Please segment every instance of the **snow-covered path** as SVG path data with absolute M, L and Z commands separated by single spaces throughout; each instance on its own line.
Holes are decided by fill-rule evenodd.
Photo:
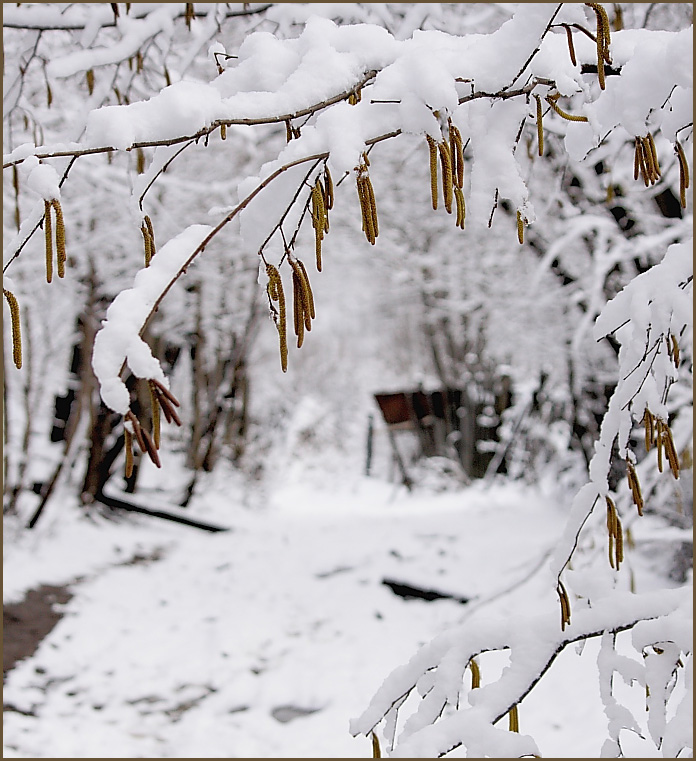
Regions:
M 144 517 L 94 525 L 68 514 L 5 552 L 5 599 L 20 599 L 22 590 L 41 582 L 62 583 L 81 575 L 60 621 L 34 654 L 9 672 L 4 699 L 18 710 L 5 713 L 5 756 L 31 757 L 370 757 L 369 741 L 348 735 L 348 720 L 361 712 L 385 676 L 445 627 L 460 621 L 473 607 L 531 575 L 562 525 L 562 508 L 537 493 L 508 488 L 472 488 L 455 494 L 394 496 L 393 487 L 366 480 L 341 493 L 288 486 L 274 493 L 266 512 L 236 509 L 227 516 L 233 531 L 214 535 Z M 534 733 L 545 756 L 597 756 L 603 718 L 597 701 L 585 700 L 588 690 L 597 690 L 590 646 L 582 656 L 569 652 L 520 708 L 521 731 Z M 470 600 L 467 605 L 452 599 L 404 599 L 383 583 L 385 579 Z M 577 715 L 580 700 L 592 709 L 593 714 Z M 502 595 L 491 605 L 510 605 L 510 596 Z M 154 553 L 160 559 L 129 562 L 134 555 L 146 558 Z

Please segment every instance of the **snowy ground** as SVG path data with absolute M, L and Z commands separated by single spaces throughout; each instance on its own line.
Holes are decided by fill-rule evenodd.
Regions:
M 222 484 L 191 506 L 192 514 L 229 525 L 230 532 L 214 534 L 134 514 L 117 521 L 80 519 L 71 505 L 54 503 L 43 524 L 5 548 L 5 602 L 20 600 L 26 590 L 43 583 L 71 583 L 72 598 L 63 608 L 64 616 L 35 653 L 9 672 L 3 699 L 17 710 L 5 711 L 4 757 L 371 757 L 370 741 L 348 734 L 348 720 L 358 715 L 391 669 L 405 662 L 420 645 L 495 595 L 491 608 L 509 605 L 514 594 L 502 594 L 530 576 L 562 527 L 564 509 L 557 499 L 515 486 L 472 487 L 453 493 L 408 493 L 378 479 L 359 479 L 330 489 L 288 481 L 270 493 L 265 511 L 234 506 L 236 495 Z M 606 726 L 598 696 L 594 646 L 588 644 L 583 653 L 566 652 L 520 708 L 521 732 L 533 734 L 545 757 L 598 757 Z M 397 596 L 383 582 L 384 578 L 469 599 L 468 605 L 447 599 L 429 602 Z M 484 683 L 502 665 L 480 659 Z

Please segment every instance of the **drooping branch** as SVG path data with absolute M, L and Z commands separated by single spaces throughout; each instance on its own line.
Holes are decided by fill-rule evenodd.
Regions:
M 283 123 L 314 114 L 330 106 L 347 99 L 351 94 L 365 86 L 377 74 L 377 70 L 369 70 L 356 83 L 349 88 L 329 98 L 305 108 L 292 112 L 265 117 L 252 118 L 218 119 L 194 133 L 167 139 L 139 141 L 132 144 L 125 150 L 130 151 L 137 149 L 165 146 L 171 146 L 185 142 L 192 141 L 196 142 L 222 127 L 239 125 L 246 126 L 256 126 Z M 72 156 L 78 157 L 82 156 L 115 152 L 116 148 L 112 146 L 101 146 L 88 148 L 81 147 L 65 150 L 47 150 L 40 152 L 34 152 L 19 159 L 9 160 L 3 164 L 3 169 L 20 164 L 32 155 L 41 160 Z
M 575 621 L 563 633 L 555 620 L 543 612 L 521 629 L 517 622 L 506 619 L 469 619 L 462 626 L 441 635 L 425 646 L 407 664 L 396 669 L 385 681 L 362 716 L 351 721 L 351 733 L 369 735 L 394 707 L 402 703 L 419 685 L 420 680 L 427 674 L 430 688 L 404 729 L 394 755 L 406 757 L 439 757 L 466 743 L 466 738 L 454 742 L 450 739 L 455 733 L 481 737 L 493 730 L 495 725 L 530 693 L 568 645 L 602 636 L 606 632 L 617 633 L 630 630 L 644 622 L 671 615 L 684 603 L 687 593 L 683 590 L 668 590 L 637 596 L 622 592 L 615 593 L 578 612 Z M 490 651 L 508 651 L 512 660 L 498 682 L 487 685 L 478 693 L 474 688 L 469 694 L 469 706 L 460 698 L 465 671 L 472 658 Z M 431 722 L 424 716 L 417 720 L 420 710 L 441 714 L 446 704 L 458 702 L 459 709 L 454 715 Z M 530 739 L 519 738 L 522 745 Z

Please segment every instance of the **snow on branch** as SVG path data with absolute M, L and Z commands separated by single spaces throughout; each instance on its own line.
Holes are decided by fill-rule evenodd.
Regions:
M 598 340 L 611 332 L 620 344 L 619 359 L 619 381 L 605 413 L 589 470 L 590 480 L 576 495 L 562 538 L 555 551 L 552 565 L 558 577 L 574 551 L 581 531 L 598 500 L 609 497 L 608 479 L 614 448 L 627 463 L 635 483 L 634 500 L 642 513 L 640 489 L 635 472 L 635 455 L 629 450 L 629 440 L 634 423 L 646 421 L 646 413 L 666 427 L 665 435 L 671 440 L 667 402 L 670 388 L 679 379 L 679 341 L 689 343 L 693 328 L 693 274 L 692 241 L 670 245 L 662 261 L 633 280 L 606 305 L 596 322 L 594 332 Z M 666 446 L 673 446 L 673 442 L 665 441 Z
M 130 407 L 130 395 L 120 375 L 124 362 L 137 378 L 158 380 L 161 384 L 167 382 L 159 363 L 152 355 L 149 347 L 143 340 L 140 334 L 156 303 L 185 266 L 191 254 L 211 232 L 211 226 L 193 225 L 165 244 L 147 267 L 143 269 L 136 275 L 133 287 L 123 291 L 116 297 L 107 311 L 105 320 L 95 339 L 92 363 L 104 403 L 113 410 L 123 415 L 128 414 Z
M 98 4 L 71 4 L 62 9 L 36 5 L 16 7 L 6 3 L 3 9 L 3 27 L 7 28 L 43 31 L 76 31 L 118 27 L 122 12 L 131 19 L 143 19 L 148 17 L 162 4 L 139 3 L 123 4 L 116 17 L 112 4 L 100 3 Z M 245 8 L 235 11 L 227 9 L 224 13 L 224 18 L 259 15 L 271 8 L 273 4 L 265 4 L 253 7 L 245 3 Z M 187 18 L 187 11 L 184 3 L 168 4 L 174 10 L 173 18 Z M 207 14 L 194 9 L 190 16 L 199 17 Z M 126 10 L 125 5 L 132 6 Z
M 545 611 L 529 617 L 523 624 L 514 616 L 480 616 L 435 638 L 412 657 L 408 663 L 395 669 L 378 690 L 367 709 L 350 723 L 350 733 L 368 735 L 386 719 L 386 743 L 393 748 L 391 756 L 437 758 L 462 745 L 470 757 L 515 757 L 540 754 L 532 737 L 494 726 L 525 698 L 568 644 L 633 628 L 634 643 L 639 651 L 674 635 L 670 617 L 680 620 L 683 634 L 675 646 L 679 653 L 690 651 L 683 610 L 692 592 L 683 589 L 656 592 L 638 596 L 623 592 L 614 592 L 577 613 L 572 624 L 561 633 L 556 616 Z M 475 656 L 494 650 L 509 651 L 510 661 L 498 681 L 475 688 L 467 688 L 466 672 Z M 404 708 L 406 698 L 417 691 L 421 696 L 417 709 L 404 721 L 402 730 L 397 734 L 396 713 Z M 649 678 L 644 667 L 640 675 L 644 681 Z M 652 624 L 651 628 L 641 629 L 645 622 Z M 685 740 L 682 732 L 678 744 Z

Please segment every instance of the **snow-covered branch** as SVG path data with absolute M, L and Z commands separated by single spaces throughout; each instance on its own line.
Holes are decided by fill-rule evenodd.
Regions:
M 385 741 L 394 747 L 391 756 L 437 758 L 463 744 L 469 757 L 514 757 L 540 754 L 533 738 L 494 726 L 515 706 L 519 705 L 569 644 L 631 629 L 639 652 L 681 630 L 683 634 L 676 645 L 680 653 L 690 653 L 688 634 L 681 628 L 690 591 L 675 590 L 638 596 L 616 592 L 577 612 L 571 625 L 561 633 L 557 618 L 547 612 L 529 617 L 523 624 L 514 616 L 474 617 L 461 626 L 444 633 L 425 646 L 405 665 L 397 668 L 384 682 L 363 714 L 351 722 L 351 733 L 369 735 L 385 718 L 391 730 Z M 498 681 L 475 688 L 467 688 L 466 671 L 472 659 L 493 650 L 509 651 L 510 662 Z M 416 689 L 422 698 L 400 732 L 396 733 L 396 717 L 390 713 L 405 709 L 404 699 Z M 656 622 L 648 637 L 641 627 L 652 620 Z M 680 743 L 686 743 L 682 727 Z

